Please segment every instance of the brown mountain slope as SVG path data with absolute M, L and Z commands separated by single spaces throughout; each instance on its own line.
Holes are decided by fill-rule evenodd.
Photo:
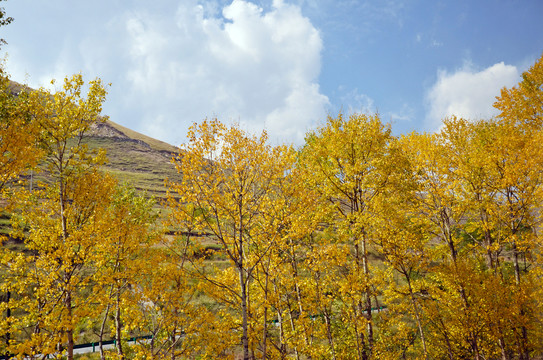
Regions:
M 117 134 L 134 140 L 138 140 L 143 142 L 150 146 L 152 150 L 167 152 L 172 153 L 178 153 L 180 149 L 176 147 L 164 142 L 150 137 L 125 127 L 114 122 L 109 120 L 104 123 L 100 123 L 96 126 L 94 131 L 99 131 L 99 128 L 106 129 L 110 129 Z M 107 136 L 105 133 L 103 136 Z
M 179 179 L 179 175 L 171 162 L 172 156 L 179 154 L 179 149 L 164 142 L 152 138 L 127 128 L 108 120 L 103 123 L 97 123 L 83 140 L 91 148 L 102 148 L 106 150 L 108 161 L 104 168 L 123 182 L 126 181 L 140 191 L 145 191 L 150 195 L 162 198 L 166 196 L 165 179 Z
M 85 137 L 84 142 L 88 144 L 89 148 L 103 148 L 107 151 L 108 162 L 105 166 L 105 170 L 113 174 L 122 182 L 127 182 L 140 191 L 145 191 L 150 195 L 162 198 L 166 195 L 165 180 L 178 178 L 179 176 L 171 160 L 173 156 L 179 154 L 179 148 L 142 134 L 108 120 L 102 123 L 97 123 Z M 10 80 L 10 87 L 13 95 L 17 96 L 22 89 L 33 90 L 26 86 Z M 36 175 L 36 180 L 46 180 L 46 175 Z M 22 177 L 30 178 L 29 174 Z

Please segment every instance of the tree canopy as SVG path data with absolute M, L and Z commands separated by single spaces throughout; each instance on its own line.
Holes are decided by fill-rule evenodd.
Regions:
M 100 166 L 107 160 L 104 151 L 90 149 L 83 140 L 90 126 L 106 119 L 100 115 L 107 89 L 98 78 L 86 85 L 81 75 L 66 78 L 62 88 L 52 94 L 43 89 L 14 92 L 6 75 L 0 78 L 0 180 L 3 210 L 9 211 L 13 231 L 3 242 L 19 240 L 21 247 L 0 247 L 0 320 L 1 352 L 14 358 L 74 357 L 74 345 L 92 339 L 100 344 L 101 358 L 341 359 L 536 359 L 543 356 L 543 242 L 540 234 L 543 197 L 543 56 L 523 76 L 517 87 L 503 89 L 494 106 L 500 111 L 496 118 L 472 120 L 454 117 L 444 119 L 442 128 L 436 133 L 413 133 L 396 136 L 377 114 L 339 114 L 308 134 L 302 148 L 270 144 L 266 131 L 254 136 L 235 124 L 228 126 L 213 118 L 192 125 L 186 143 L 172 161 L 180 176 L 166 181 L 169 197 L 161 204 L 118 180 Z M 31 189 L 24 186 L 24 175 L 32 169 L 44 171 L 44 180 Z M 107 352 L 102 345 L 106 339 L 115 339 L 115 350 Z M 127 346 L 127 339 L 143 336 L 143 340 Z

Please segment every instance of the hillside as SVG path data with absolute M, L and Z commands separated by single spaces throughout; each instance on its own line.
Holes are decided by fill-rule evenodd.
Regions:
M 131 184 L 137 189 L 162 199 L 166 193 L 164 183 L 165 179 L 174 179 L 179 176 L 174 166 L 171 162 L 171 158 L 179 152 L 178 148 L 134 131 L 108 120 L 103 123 L 99 123 L 94 126 L 89 134 L 85 136 L 84 141 L 91 148 L 102 148 L 106 150 L 108 161 L 104 168 L 115 176 L 121 181 L 125 181 Z
M 179 148 L 142 134 L 109 120 L 94 125 L 90 132 L 85 136 L 84 141 L 91 149 L 102 148 L 106 150 L 108 161 L 104 169 L 113 174 L 122 182 L 126 181 L 138 190 L 143 191 L 160 199 L 165 197 L 166 191 L 164 184 L 165 179 L 174 179 L 179 176 L 171 160 L 173 156 L 179 154 Z M 9 86 L 13 95 L 17 96 L 22 89 L 33 90 L 26 86 L 11 80 Z M 35 180 L 47 180 L 43 173 L 36 176 Z M 29 175 L 24 175 L 23 178 L 29 178 Z

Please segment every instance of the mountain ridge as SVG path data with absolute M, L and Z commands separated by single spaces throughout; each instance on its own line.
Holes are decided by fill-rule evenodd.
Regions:
M 121 125 L 107 118 L 103 117 L 93 124 L 88 132 L 84 134 L 83 141 L 91 149 L 105 148 L 107 161 L 103 168 L 122 182 L 127 182 L 135 188 L 159 199 L 163 199 L 167 196 L 166 180 L 179 179 L 180 176 L 172 162 L 172 158 L 177 156 L 182 152 L 180 148 L 153 138 Z M 21 91 L 33 91 L 26 85 L 10 80 L 9 88 L 13 96 L 18 96 Z
M 165 184 L 167 180 L 178 179 L 180 175 L 171 161 L 173 157 L 178 156 L 181 150 L 179 148 L 133 130 L 109 120 L 93 124 L 88 133 L 84 135 L 83 142 L 88 145 L 91 150 L 101 148 L 106 151 L 107 163 L 103 166 L 104 170 L 110 173 L 120 181 L 129 183 L 137 190 L 142 191 L 159 199 L 165 199 L 167 192 Z
M 180 148 L 138 132 L 107 119 L 105 122 L 98 122 L 94 124 L 89 134 L 91 136 L 107 137 L 136 140 L 148 145 L 152 150 L 161 151 L 172 153 L 179 153 Z

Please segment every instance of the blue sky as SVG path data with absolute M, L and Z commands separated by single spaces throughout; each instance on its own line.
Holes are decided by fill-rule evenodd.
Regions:
M 378 111 L 384 122 L 391 122 L 395 134 L 413 131 L 436 131 L 444 117 L 453 114 L 474 119 L 494 115 L 492 103 L 502 87 L 515 85 L 524 71 L 543 54 L 543 2 L 536 0 L 379 1 L 319 0 L 249 0 L 185 1 L 96 0 L 91 2 L 60 0 L 10 0 L 1 3 L 15 22 L 0 29 L 0 36 L 9 42 L 0 51 L 7 56 L 6 65 L 14 80 L 44 87 L 51 79 L 81 72 L 87 80 L 99 77 L 112 85 L 103 111 L 115 122 L 176 145 L 184 143 L 187 129 L 193 122 L 216 116 L 224 122 L 236 121 L 250 131 L 267 130 L 274 142 L 302 143 L 306 132 L 323 123 L 329 114 Z

